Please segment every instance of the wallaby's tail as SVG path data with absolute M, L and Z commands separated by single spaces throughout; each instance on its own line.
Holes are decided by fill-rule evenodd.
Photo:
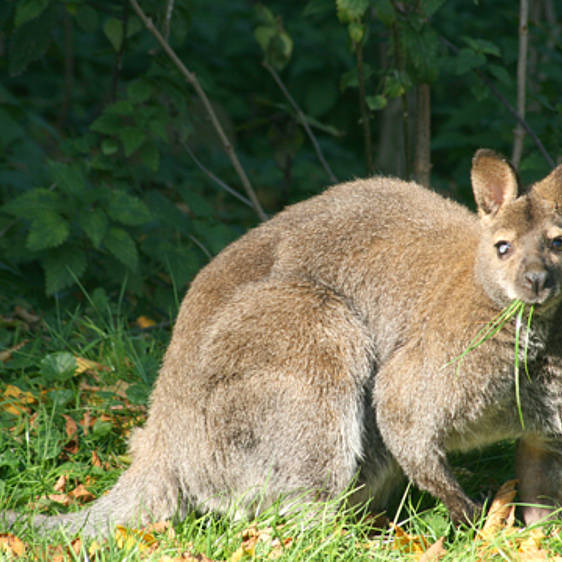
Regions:
M 161 466 L 158 460 L 144 457 L 135 462 L 121 476 L 113 488 L 87 508 L 78 512 L 53 516 L 37 515 L 31 518 L 31 524 L 39 530 L 55 529 L 61 526 L 70 533 L 80 532 L 86 536 L 109 533 L 114 525 L 127 525 L 137 528 L 150 522 L 167 519 L 175 515 L 179 507 L 178 503 L 180 491 L 176 480 L 166 466 Z M 5 521 L 11 524 L 16 520 L 24 519 L 25 515 L 11 511 L 0 513 L 0 522 Z

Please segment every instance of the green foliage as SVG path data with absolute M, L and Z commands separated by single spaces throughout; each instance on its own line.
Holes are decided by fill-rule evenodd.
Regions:
M 293 42 L 290 36 L 285 32 L 280 18 L 275 17 L 271 10 L 262 4 L 256 4 L 256 14 L 259 22 L 254 31 L 254 35 L 264 54 L 266 61 L 278 70 L 282 70 L 289 62 L 293 48 Z
M 257 221 L 256 214 L 217 186 L 184 150 L 185 142 L 208 170 L 239 191 L 241 186 L 197 96 L 136 16 L 127 1 L 76 2 L 68 0 L 23 0 L 0 3 L 0 32 L 5 55 L 0 62 L 0 284 L 8 290 L 73 300 L 78 282 L 88 289 L 104 285 L 115 297 L 123 287 L 128 298 L 148 304 L 165 317 L 177 301 L 177 295 L 211 256 Z M 166 31 L 165 3 L 143 0 L 139 3 L 205 89 L 266 210 L 271 214 L 286 204 L 318 192 L 326 185 L 326 177 L 290 103 L 259 63 L 264 59 L 279 73 L 288 91 L 300 106 L 335 174 L 342 179 L 364 175 L 363 134 L 359 104 L 358 48 L 363 52 L 364 99 L 374 136 L 373 153 L 379 172 L 401 174 L 406 169 L 393 163 L 403 151 L 403 131 L 413 128 L 411 107 L 406 128 L 394 115 L 390 132 L 383 126 L 420 83 L 431 83 L 433 183 L 463 199 L 469 191 L 467 167 L 474 149 L 485 145 L 510 154 L 514 120 L 473 72 L 479 70 L 510 100 L 515 99 L 518 9 L 506 0 L 491 8 L 455 0 L 392 1 L 388 0 L 310 0 L 304 4 L 276 1 L 255 5 L 225 1 L 177 0 Z M 529 26 L 536 63 L 530 66 L 527 119 L 554 158 L 562 148 L 561 61 L 554 25 L 543 19 Z M 546 164 L 527 138 L 521 168 L 525 181 L 545 174 Z

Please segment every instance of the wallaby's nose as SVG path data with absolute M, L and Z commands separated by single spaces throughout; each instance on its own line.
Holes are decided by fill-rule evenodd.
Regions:
M 547 276 L 547 272 L 543 270 L 537 271 L 530 271 L 526 272 L 524 276 L 529 285 L 535 294 L 538 295 L 541 290 L 545 287 Z

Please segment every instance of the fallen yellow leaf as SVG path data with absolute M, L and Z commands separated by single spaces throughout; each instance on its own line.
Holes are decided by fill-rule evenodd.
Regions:
M 22 390 L 16 386 L 12 385 L 7 385 L 3 394 L 4 398 L 2 408 L 9 413 L 15 415 L 20 415 L 26 411 L 25 405 L 35 403 L 36 400 L 32 394 Z
M 411 535 L 404 531 L 397 525 L 390 523 L 390 528 L 394 531 L 395 537 L 394 539 L 393 548 L 401 550 L 404 549 L 412 553 L 418 553 L 423 554 L 430 546 L 426 538 L 420 535 Z
M 145 329 L 156 325 L 155 321 L 149 317 L 142 315 L 137 318 L 136 323 L 141 329 Z
M 135 547 L 139 547 L 139 550 L 146 550 L 157 542 L 155 538 L 152 534 L 142 531 L 143 530 L 130 529 L 123 526 L 117 526 L 115 532 L 115 538 L 117 545 L 120 549 L 129 550 Z
M 14 535 L 10 534 L 0 534 L 0 552 L 10 555 L 14 555 L 19 557 L 24 555 L 25 550 L 25 544 L 19 538 Z
M 517 480 L 509 480 L 502 485 L 498 490 L 493 500 L 487 515 L 485 523 L 480 534 L 483 538 L 489 535 L 494 534 L 499 530 L 506 527 L 512 527 L 514 523 L 514 513 L 515 507 L 513 503 L 517 490 L 516 489 Z
M 437 560 L 444 556 L 448 552 L 444 547 L 444 543 L 445 537 L 442 537 L 433 544 L 423 553 L 418 558 L 419 562 L 428 562 L 433 560 Z
M 91 558 L 94 558 L 96 554 L 100 553 L 102 549 L 102 545 L 96 540 L 93 540 L 90 544 L 88 548 L 88 553 Z
M 67 484 L 68 478 L 66 474 L 62 474 L 57 481 L 53 487 L 53 489 L 57 492 L 64 492 Z
M 73 498 L 77 499 L 81 502 L 86 502 L 91 501 L 96 498 L 92 493 L 87 490 L 84 484 L 80 484 L 67 494 Z
M 109 367 L 106 366 L 99 363 L 79 356 L 75 356 L 76 368 L 75 375 L 81 374 L 87 371 L 108 371 Z

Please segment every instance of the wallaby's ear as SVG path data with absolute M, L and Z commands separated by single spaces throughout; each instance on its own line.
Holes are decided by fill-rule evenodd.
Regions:
M 562 163 L 553 170 L 545 178 L 533 185 L 531 192 L 536 194 L 542 199 L 547 201 L 552 204 L 554 208 L 558 210 L 562 209 Z
M 502 206 L 516 198 L 518 191 L 518 179 L 515 171 L 508 161 L 491 150 L 485 149 L 478 149 L 473 158 L 471 176 L 473 191 L 478 210 L 480 216 L 495 215 Z

